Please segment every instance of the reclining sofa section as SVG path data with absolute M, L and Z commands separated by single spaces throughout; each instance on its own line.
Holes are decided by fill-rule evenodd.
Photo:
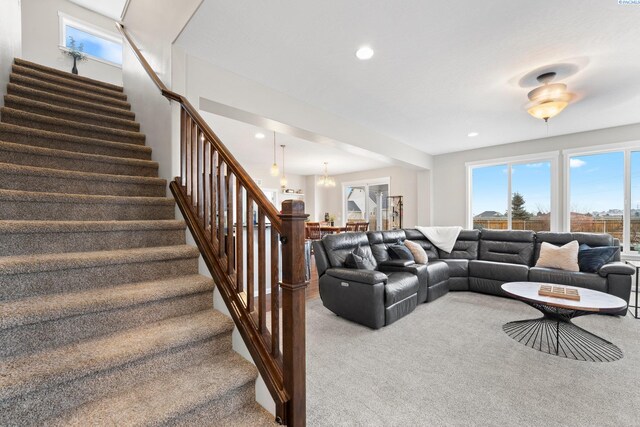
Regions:
M 542 241 L 561 246 L 574 240 L 592 247 L 607 246 L 619 246 L 619 240 L 607 234 L 487 230 L 462 230 L 450 254 L 439 250 L 417 229 L 363 232 L 327 235 L 320 241 L 312 242 L 319 276 L 320 295 L 325 307 L 340 316 L 375 329 L 390 324 L 414 310 L 417 304 L 435 300 L 450 291 L 470 291 L 502 296 L 506 296 L 501 289 L 502 283 L 516 281 L 531 281 L 561 284 L 592 289 L 615 295 L 628 302 L 634 268 L 621 263 L 619 251 L 613 262 L 606 264 L 596 273 L 574 272 L 539 267 L 535 267 Z M 388 246 L 409 239 L 422 246 L 430 260 L 425 266 L 407 261 L 389 259 Z M 345 268 L 346 256 L 359 247 L 374 266 L 375 270 Z M 624 315 L 626 310 L 616 314 Z

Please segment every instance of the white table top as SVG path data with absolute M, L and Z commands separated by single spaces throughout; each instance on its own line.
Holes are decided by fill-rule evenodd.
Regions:
M 543 304 L 548 306 L 576 310 L 608 313 L 609 312 L 617 312 L 627 307 L 626 302 L 620 298 L 613 295 L 585 288 L 566 286 L 556 284 L 536 282 L 510 282 L 502 285 L 502 289 L 508 294 L 518 299 L 535 303 Z M 581 298 L 580 301 L 538 295 L 538 291 L 541 285 L 549 285 L 577 289 Z

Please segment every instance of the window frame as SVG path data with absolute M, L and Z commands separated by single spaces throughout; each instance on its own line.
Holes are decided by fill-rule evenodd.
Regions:
M 110 32 L 91 24 L 59 11 L 58 10 L 59 22 L 59 50 L 68 52 L 70 50 L 66 46 L 66 41 L 67 37 L 66 32 L 66 27 L 70 26 L 99 38 L 116 43 L 123 47 L 123 38 L 114 32 Z M 121 69 L 122 65 L 114 62 L 85 53 L 85 54 L 89 59 Z
M 630 246 L 631 212 L 631 152 L 640 152 L 640 141 L 629 141 L 627 142 L 569 149 L 562 150 L 564 175 L 564 206 L 563 229 L 567 231 L 571 230 L 570 206 L 571 198 L 570 190 L 571 180 L 571 174 L 570 161 L 572 157 L 584 156 L 602 154 L 617 152 L 622 152 L 624 157 L 624 180 L 623 184 L 624 188 L 623 221 L 623 234 L 622 251 L 626 258 L 640 258 L 640 253 L 631 250 Z
M 368 191 L 368 187 L 374 185 L 387 185 L 388 187 L 389 195 L 391 195 L 391 177 L 380 177 L 378 178 L 342 182 L 341 187 L 342 211 L 342 220 L 339 222 L 344 226 L 346 226 L 347 220 L 347 211 L 346 192 L 346 188 L 349 187 L 365 186 Z
M 560 228 L 559 178 L 558 169 L 558 159 L 560 155 L 560 151 L 547 152 L 532 154 L 469 162 L 465 162 L 466 174 L 466 228 L 473 229 L 473 208 L 472 204 L 473 196 L 473 170 L 479 168 L 504 165 L 507 169 L 507 222 L 507 229 L 512 230 L 511 202 L 512 198 L 512 167 L 516 165 L 525 165 L 531 163 L 546 162 L 550 162 L 550 231 L 558 231 Z

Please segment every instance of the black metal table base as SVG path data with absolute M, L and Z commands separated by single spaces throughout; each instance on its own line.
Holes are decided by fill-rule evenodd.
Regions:
M 510 322 L 502 326 L 503 330 L 513 339 L 527 346 L 542 352 L 569 359 L 597 362 L 609 362 L 618 360 L 623 357 L 622 351 L 615 345 L 573 324 L 570 320 L 576 317 L 593 313 L 581 311 L 550 307 L 539 304 L 526 302 L 543 313 L 543 317 L 534 319 Z

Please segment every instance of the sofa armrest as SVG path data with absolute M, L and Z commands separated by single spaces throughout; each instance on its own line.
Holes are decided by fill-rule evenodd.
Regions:
M 610 274 L 631 275 L 635 274 L 635 268 L 623 262 L 612 262 L 604 265 L 600 268 L 598 272 L 601 277 L 606 277 Z
M 350 281 L 373 285 L 379 283 L 386 283 L 388 278 L 385 274 L 379 271 L 359 269 L 339 268 L 330 268 L 325 272 L 330 276 L 341 280 Z
M 411 260 L 395 259 L 389 259 L 378 264 L 379 269 L 382 270 L 386 267 L 406 267 L 415 264 L 415 261 Z

